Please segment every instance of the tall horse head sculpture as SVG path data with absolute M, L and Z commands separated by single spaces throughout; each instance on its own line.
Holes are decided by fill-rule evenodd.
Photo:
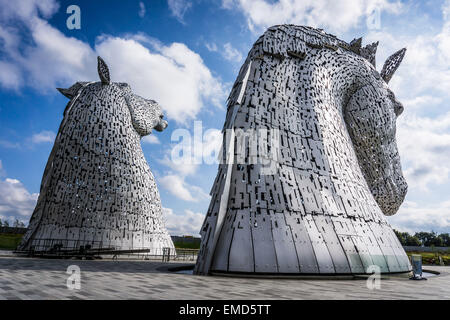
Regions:
M 395 138 L 396 117 L 404 110 L 387 85 L 405 54 L 404 48 L 389 58 L 380 74 L 374 66 L 377 43 L 361 48 L 361 38 L 347 43 L 318 29 L 291 25 L 270 27 L 255 43 L 240 71 L 229 97 L 224 132 L 231 131 L 231 139 L 224 137 L 224 152 L 228 162 L 219 165 L 219 171 L 211 192 L 212 198 L 201 232 L 202 243 L 195 270 L 199 274 L 223 273 L 280 274 L 349 274 L 372 273 L 374 266 L 384 273 L 410 271 L 410 265 L 405 253 L 384 215 L 392 215 L 397 211 L 406 194 L 407 186 L 402 174 Z M 243 148 L 239 146 L 238 131 L 267 131 L 274 142 L 269 149 L 266 142 L 251 146 L 250 142 Z M 277 156 L 271 160 L 271 170 L 265 172 L 264 161 L 268 149 Z
M 132 92 L 128 84 L 111 82 L 108 67 L 102 59 L 98 57 L 99 82 L 78 82 L 67 89 L 57 89 L 70 100 L 68 104 L 44 172 L 38 201 L 30 221 L 28 230 L 24 237 L 20 246 L 21 250 L 50 250 L 54 247 L 77 249 L 81 246 L 85 246 L 121 249 L 151 249 L 151 254 L 158 254 L 165 247 L 174 247 L 162 220 L 162 209 L 159 193 L 153 176 L 143 154 L 140 142 L 141 137 L 151 134 L 153 130 L 162 131 L 167 127 L 161 108 L 155 101 L 142 98 Z

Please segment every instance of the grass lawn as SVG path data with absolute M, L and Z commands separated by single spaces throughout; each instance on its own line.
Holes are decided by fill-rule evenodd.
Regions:
M 14 250 L 19 244 L 23 236 L 23 234 L 0 234 L 0 249 Z
M 446 266 L 450 266 L 450 253 L 441 253 L 435 252 L 437 253 L 431 252 L 407 252 L 407 255 L 410 256 L 413 254 L 420 254 L 422 257 L 422 264 L 425 265 L 439 265 L 439 258 L 437 257 L 441 256 L 443 261 Z

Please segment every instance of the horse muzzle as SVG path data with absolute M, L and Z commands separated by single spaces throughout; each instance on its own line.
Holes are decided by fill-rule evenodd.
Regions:
M 155 127 L 155 131 L 156 130 L 160 132 L 167 128 L 168 124 L 169 123 L 165 120 L 161 120 Z

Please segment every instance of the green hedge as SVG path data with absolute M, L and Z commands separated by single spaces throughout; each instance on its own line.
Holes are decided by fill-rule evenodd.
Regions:
M 174 242 L 174 244 L 175 248 L 198 249 L 200 248 L 200 242 Z

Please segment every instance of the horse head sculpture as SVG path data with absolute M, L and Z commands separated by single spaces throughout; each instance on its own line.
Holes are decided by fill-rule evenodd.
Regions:
M 211 192 L 211 202 L 201 230 L 202 242 L 195 270 L 199 274 L 225 273 L 278 274 L 347 274 L 370 273 L 374 265 L 383 273 L 410 271 L 408 258 L 384 216 L 395 214 L 406 195 L 407 186 L 402 174 L 395 138 L 396 118 L 404 109 L 387 85 L 405 54 L 405 48 L 388 58 L 380 74 L 375 68 L 376 43 L 361 48 L 362 38 L 347 43 L 318 29 L 292 25 L 281 25 L 269 28 L 253 45 L 230 93 L 224 128 L 224 152 L 230 160 L 219 165 L 219 171 Z M 272 142 L 250 139 L 243 147 L 239 145 L 239 131 L 268 131 L 267 137 L 275 137 Z M 265 170 L 263 160 L 267 159 L 270 148 L 271 170 Z M 229 130 L 232 138 L 225 138 Z
M 151 134 L 153 130 L 162 131 L 167 127 L 161 108 L 155 101 L 143 98 L 133 93 L 128 84 L 111 82 L 109 70 L 105 62 L 98 56 L 98 66 L 99 82 L 78 82 L 67 89 L 57 89 L 70 100 L 65 109 L 62 121 L 42 179 L 40 194 L 27 231 L 20 246 L 22 250 L 38 250 L 47 251 L 55 247 L 66 249 L 74 249 L 88 245 L 92 248 L 137 249 L 150 249 L 150 254 L 162 254 L 162 249 L 168 247 L 173 248 L 173 244 L 162 221 L 162 209 L 159 193 L 153 176 L 143 154 L 140 141 L 141 137 Z
M 391 215 L 395 214 L 403 201 L 407 191 L 407 184 L 403 176 L 395 138 L 397 117 L 403 112 L 403 105 L 396 99 L 395 95 L 389 88 L 387 84 L 403 59 L 406 49 L 401 49 L 386 60 L 380 75 L 373 69 L 374 79 L 371 79 L 371 83 L 360 87 L 351 97 L 344 109 L 345 120 L 347 124 L 347 128 L 351 137 L 356 154 L 366 180 L 375 199 L 385 215 Z

